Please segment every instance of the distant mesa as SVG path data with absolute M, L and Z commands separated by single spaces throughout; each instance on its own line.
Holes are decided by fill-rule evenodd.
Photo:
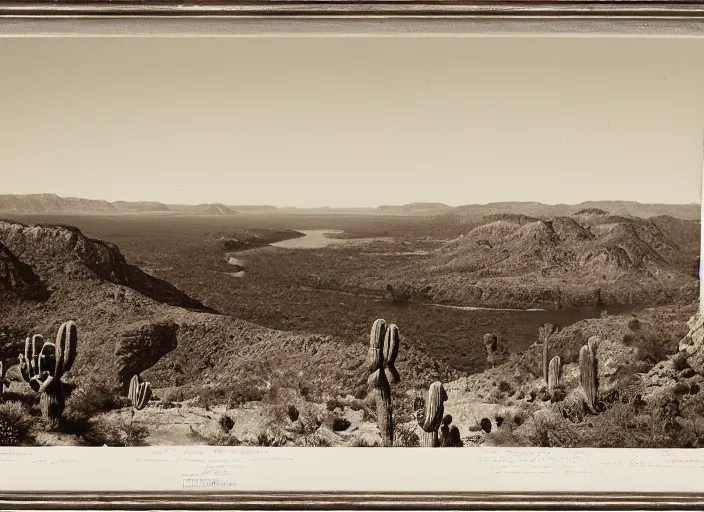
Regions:
M 297 207 L 293 206 L 279 207 L 268 205 L 226 205 L 222 203 L 209 203 L 193 205 L 167 204 L 156 201 L 118 201 L 112 202 L 71 197 L 61 197 L 55 194 L 6 195 L 0 195 L 0 212 L 22 214 L 133 214 L 166 213 L 198 215 L 272 214 L 388 215 L 437 217 L 440 221 L 444 216 L 455 215 L 454 220 L 479 220 L 508 215 L 525 216 L 524 220 L 557 217 L 600 217 L 612 215 L 646 218 L 668 216 L 685 220 L 699 220 L 701 216 L 701 205 L 696 203 L 686 204 L 648 204 L 629 201 L 589 201 L 578 204 L 545 204 L 537 202 L 498 202 L 483 204 L 468 204 L 454 207 L 438 202 L 417 202 L 400 205 L 384 205 L 377 207 Z
M 274 213 L 278 211 L 278 209 L 276 206 L 266 205 L 227 205 L 232 210 L 241 213 Z
M 455 209 L 443 203 L 423 202 L 417 202 L 401 205 L 383 205 L 378 207 L 377 210 L 384 213 L 411 214 L 436 215 L 448 213 Z
M 71 197 L 61 197 L 55 194 L 44 194 L 10 195 L 0 195 L 0 211 L 4 212 L 21 213 L 120 213 L 109 201 L 87 199 Z
M 163 212 L 167 212 L 171 211 L 168 206 L 160 202 L 149 201 L 139 202 L 117 201 L 111 204 L 120 212 L 133 213 Z
M 195 215 L 234 215 L 238 213 L 222 203 L 212 203 L 210 204 L 186 205 L 169 205 L 169 208 L 173 211 Z

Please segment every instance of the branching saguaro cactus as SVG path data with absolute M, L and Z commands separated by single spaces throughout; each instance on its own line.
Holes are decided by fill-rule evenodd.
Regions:
M 596 402 L 599 382 L 598 381 L 598 365 L 597 350 L 599 341 L 597 337 L 593 337 L 588 340 L 587 345 L 582 346 L 579 357 L 580 377 L 580 381 L 586 397 L 587 404 L 591 412 L 596 412 Z
M 538 337 L 542 345 L 542 353 L 543 375 L 545 382 L 548 383 L 549 373 L 549 350 L 550 340 L 557 331 L 558 328 L 549 323 L 547 323 L 540 327 Z
M 487 360 L 490 364 L 493 369 L 495 365 L 495 353 L 498 348 L 498 340 L 497 336 L 493 333 L 486 333 L 483 338 L 483 344 L 484 344 L 487 356 Z
M 397 327 L 391 323 L 388 327 L 384 319 L 377 319 L 374 323 L 371 330 L 368 357 L 368 365 L 370 373 L 367 382 L 373 392 L 377 410 L 377 421 L 382 440 L 383 446 L 393 446 L 394 433 L 393 420 L 393 413 L 390 383 L 396 383 L 400 381 L 400 376 L 395 367 L 395 361 L 398 354 L 400 338 Z
M 550 360 L 548 372 L 548 377 L 547 381 L 549 389 L 553 389 L 561 385 L 562 373 L 562 364 L 560 356 L 556 356 Z
M 441 427 L 444 416 L 444 402 L 448 399 L 447 394 L 441 382 L 437 381 L 430 385 L 427 400 L 420 399 L 415 401 L 416 418 L 424 433 L 420 438 L 420 443 L 422 447 L 438 447 L 440 444 L 438 430 Z
M 145 408 L 152 396 L 152 390 L 149 382 L 143 382 L 137 374 L 131 380 L 128 395 L 128 397 L 131 402 L 134 409 L 141 410 Z
M 25 344 L 25 353 L 19 355 L 20 372 L 22 377 L 29 385 L 32 390 L 40 394 L 40 409 L 44 418 L 54 422 L 60 421 L 63 413 L 64 405 L 64 390 L 61 380 L 64 374 L 70 370 L 75 360 L 77 349 L 77 326 L 72 320 L 61 325 L 57 334 L 56 343 L 46 342 L 42 335 L 34 335 L 31 339 L 27 338 Z

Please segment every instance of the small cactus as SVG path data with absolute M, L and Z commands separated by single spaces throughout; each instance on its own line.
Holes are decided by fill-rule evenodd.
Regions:
M 11 382 L 6 377 L 7 366 L 4 361 L 0 360 L 0 395 L 4 393 L 5 388 L 9 388 Z
M 377 319 L 373 324 L 370 336 L 370 343 L 368 353 L 368 368 L 370 372 L 367 382 L 374 393 L 377 411 L 377 421 L 382 440 L 383 446 L 393 446 L 394 431 L 393 422 L 393 413 L 390 384 L 400 382 L 400 377 L 395 367 L 395 361 L 397 357 L 399 348 L 399 339 L 398 328 L 392 324 L 387 326 L 385 320 Z
M 444 416 L 444 402 L 448 399 L 447 394 L 441 382 L 437 381 L 431 384 L 428 391 L 428 401 L 420 399 L 415 401 L 416 413 L 416 418 L 425 435 L 421 435 L 421 446 L 426 447 L 436 447 L 440 446 L 438 430 L 442 424 Z
M 580 378 L 581 385 L 586 397 L 587 404 L 591 412 L 595 412 L 598 387 L 598 361 L 597 357 L 598 337 L 593 337 L 588 340 L 587 345 L 582 346 L 579 356 Z
M 151 386 L 149 382 L 143 382 L 138 375 L 134 375 L 130 382 L 128 397 L 134 409 L 141 410 L 145 408 L 151 398 L 152 394 Z
M 560 356 L 556 356 L 551 360 L 550 360 L 547 380 L 548 384 L 548 389 L 553 389 L 561 385 L 562 371 L 562 365 Z
M 483 342 L 487 355 L 487 360 L 490 364 L 492 368 L 494 368 L 495 362 L 495 353 L 498 349 L 498 340 L 497 336 L 493 333 L 486 333 L 483 338 Z
M 439 443 L 441 447 L 459 447 L 463 446 L 460 434 L 459 428 L 452 424 L 452 415 L 446 415 L 442 420 L 440 428 L 439 439 Z
M 36 334 L 31 338 L 27 338 L 25 342 L 25 353 L 19 355 L 20 375 L 29 385 L 32 390 L 40 394 L 40 407 L 43 417 L 53 422 L 60 422 L 63 412 L 65 399 L 63 386 L 61 379 L 65 373 L 70 370 L 75 360 L 77 349 L 77 326 L 72 320 L 61 325 L 58 331 L 55 343 L 46 342 L 43 336 Z

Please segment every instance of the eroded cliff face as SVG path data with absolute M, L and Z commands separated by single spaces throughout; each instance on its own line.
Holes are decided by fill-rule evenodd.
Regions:
M 704 374 L 704 316 L 699 314 L 690 318 L 688 322 L 689 332 L 681 341 L 679 345 L 679 350 L 686 355 L 686 361 L 693 370 L 700 374 Z
M 0 221 L 0 239 L 9 251 L 22 261 L 45 282 L 54 288 L 67 287 L 67 281 L 78 280 L 106 281 L 131 288 L 143 295 L 160 303 L 197 310 L 208 310 L 203 304 L 187 295 L 169 283 L 146 273 L 137 267 L 128 263 L 118 247 L 111 243 L 86 237 L 78 228 L 60 225 L 26 225 L 16 222 Z
M 43 300 L 49 297 L 49 293 L 44 284 L 31 267 L 20 260 L 6 247 L 0 241 L 0 296 L 9 299 Z

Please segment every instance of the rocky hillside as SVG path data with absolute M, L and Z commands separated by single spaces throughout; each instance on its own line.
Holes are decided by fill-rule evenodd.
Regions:
M 331 445 L 348 446 L 374 444 L 379 438 L 367 390 L 367 339 L 352 343 L 314 334 L 295 334 L 272 330 L 212 312 L 172 286 L 129 265 L 116 246 L 84 236 L 78 229 L 64 226 L 26 225 L 4 221 L 0 223 L 0 358 L 16 358 L 26 333 L 42 333 L 50 339 L 64 320 L 74 319 L 79 326 L 78 357 L 65 379 L 71 391 L 67 403 L 68 428 L 102 446 L 108 436 L 141 430 L 148 443 L 204 444 Z M 446 379 L 447 407 L 467 446 L 476 444 L 554 446 L 694 446 L 704 440 L 688 422 L 702 410 L 699 388 L 704 371 L 701 321 L 695 319 L 689 329 L 682 320 L 694 313 L 695 304 L 648 309 L 636 316 L 628 315 L 605 316 L 568 326 L 549 338 L 549 355 L 564 359 L 564 379 L 559 391 L 546 389 L 542 382 L 542 347 L 537 343 L 523 354 L 512 354 L 499 346 L 496 367 L 479 374 Z M 419 429 L 411 411 L 414 397 L 445 371 L 437 362 L 402 343 L 397 365 L 402 381 L 393 388 L 395 420 L 399 443 L 417 443 Z M 591 218 L 592 224 L 583 219 L 548 224 L 525 218 L 503 238 L 516 244 L 516 233 L 549 243 L 565 238 L 594 252 L 606 244 L 594 242 L 600 228 L 606 236 L 623 237 Z M 594 336 L 599 337 L 599 411 L 586 413 L 579 389 L 578 352 Z M 614 261 L 644 264 L 682 249 L 671 238 L 661 239 L 650 227 L 631 226 L 651 251 L 632 241 Z M 108 396 L 105 388 L 125 390 L 128 380 L 138 373 L 157 390 L 150 406 L 134 415 Z M 33 395 L 19 379 L 17 365 L 9 370 L 10 395 L 30 403 Z M 34 443 L 76 442 L 76 438 L 38 429 Z M 480 432 L 484 418 L 492 424 L 490 435 Z M 634 430 L 621 426 L 622 418 L 633 418 Z M 90 430 L 82 430 L 77 418 L 89 419 Z M 529 260 L 518 258 L 517 262 L 531 268 Z
M 22 262 L 16 257 L 0 242 L 0 298 L 11 299 L 21 299 L 34 300 L 46 298 L 48 293 L 45 287 L 39 278 L 34 272 L 30 266 Z
M 550 389 L 542 376 L 543 339 L 522 354 L 512 354 L 506 362 L 493 369 L 446 384 L 448 399 L 444 408 L 462 432 L 481 432 L 473 443 L 499 446 L 585 447 L 700 447 L 704 442 L 704 427 L 701 423 L 704 340 L 703 319 L 698 315 L 693 315 L 688 323 L 682 318 L 683 314 L 696 312 L 696 304 L 683 308 L 653 308 L 637 316 L 621 315 L 583 321 L 568 327 L 547 339 L 549 360 L 558 355 L 562 360 L 562 374 L 559 384 Z M 598 381 L 596 406 L 590 411 L 580 379 L 579 349 L 590 341 L 596 343 Z M 483 418 L 490 423 L 490 435 L 484 434 L 479 426 Z
M 511 214 L 499 214 L 486 217 L 468 232 L 437 250 L 430 259 L 401 269 L 394 277 L 397 281 L 409 280 L 426 298 L 465 305 L 497 307 L 520 307 L 564 308 L 588 306 L 687 303 L 698 298 L 698 281 L 695 271 L 699 251 L 700 223 L 662 215 L 647 219 L 612 215 L 603 210 L 586 209 L 569 216 L 540 218 Z
M 166 282 L 148 274 L 127 262 L 117 247 L 112 244 L 88 238 L 75 228 L 55 225 L 26 225 L 0 220 L 0 237 L 3 241 L 0 263 L 0 304 L 2 308 L 0 332 L 42 333 L 49 338 L 66 319 L 74 319 L 81 329 L 78 356 L 69 378 L 96 378 L 121 388 L 135 373 L 142 373 L 157 387 L 175 387 L 206 388 L 226 400 L 258 388 L 264 382 L 283 382 L 289 387 L 299 381 L 309 394 L 320 398 L 327 393 L 355 393 L 364 387 L 366 376 L 363 367 L 366 355 L 365 339 L 355 343 L 314 334 L 296 335 L 264 328 L 214 312 Z M 408 386 L 422 379 L 437 377 L 444 368 L 418 351 L 408 350 L 400 367 L 406 371 Z M 0 357 L 16 358 L 23 344 L 23 338 L 5 339 L 0 347 Z

